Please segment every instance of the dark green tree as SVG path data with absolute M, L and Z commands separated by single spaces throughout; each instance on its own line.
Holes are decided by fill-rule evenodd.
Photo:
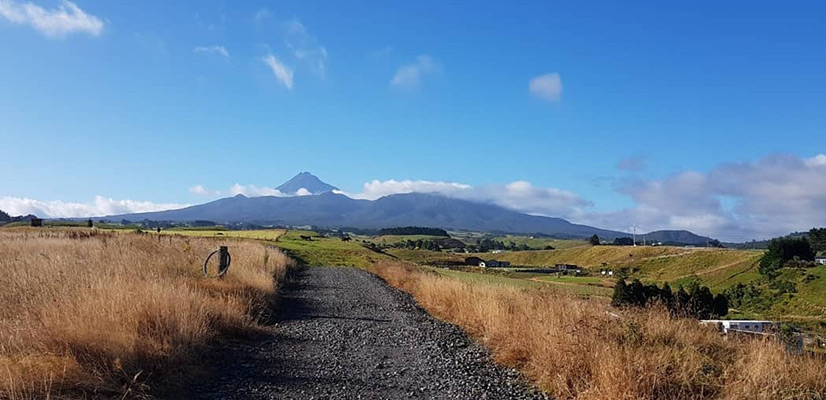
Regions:
M 589 238 L 589 242 L 592 246 L 596 246 L 600 245 L 600 238 L 595 234 Z
M 629 297 L 630 301 L 632 305 L 640 306 L 644 306 L 646 303 L 646 293 L 644 285 L 640 281 L 639 279 L 634 279 L 628 287 Z
M 623 237 L 619 238 L 615 238 L 613 242 L 613 245 L 620 246 L 630 246 L 634 244 L 634 242 L 632 238 L 628 237 Z
M 624 279 L 620 279 L 615 286 L 612 298 L 612 306 L 619 307 L 628 304 L 628 288 L 626 283 Z
M 724 294 L 718 293 L 714 298 L 712 307 L 713 315 L 717 317 L 724 317 L 728 312 L 729 306 L 729 302 L 728 298 Z
M 678 290 L 675 296 L 674 303 L 674 309 L 679 313 L 686 313 L 689 306 L 690 295 L 686 292 L 682 285 L 678 289 Z
M 778 258 L 784 263 L 798 256 L 802 260 L 814 260 L 815 254 L 808 240 L 804 237 L 792 238 L 794 237 L 786 237 L 784 238 L 776 238 L 771 240 L 768 245 L 767 256 L 774 258 Z
M 809 232 L 809 239 L 812 249 L 817 253 L 826 251 L 826 228 L 812 228 Z
M 88 219 L 87 222 L 87 227 L 91 228 L 93 227 L 93 223 L 92 219 Z

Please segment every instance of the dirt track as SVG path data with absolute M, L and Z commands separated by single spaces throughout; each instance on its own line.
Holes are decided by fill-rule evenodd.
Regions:
M 275 333 L 258 339 L 227 344 L 217 351 L 210 361 L 224 373 L 191 388 L 185 397 L 202 399 L 237 398 L 319 399 L 323 398 L 376 399 L 424 398 L 429 399 L 543 399 L 543 395 L 531 391 L 516 372 L 493 364 L 486 350 L 471 342 L 458 327 L 436 320 L 419 308 L 410 296 L 388 286 L 379 278 L 357 269 L 324 267 L 306 269 L 282 291 Z

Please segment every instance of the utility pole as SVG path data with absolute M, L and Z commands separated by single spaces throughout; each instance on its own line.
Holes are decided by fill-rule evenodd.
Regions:
M 633 235 L 633 246 L 636 247 L 636 225 L 635 223 L 632 227 Z

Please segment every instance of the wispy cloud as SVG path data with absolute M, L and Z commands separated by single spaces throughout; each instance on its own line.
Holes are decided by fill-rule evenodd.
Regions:
M 624 171 L 634 172 L 639 171 L 645 169 L 646 160 L 646 156 L 630 156 L 632 157 L 621 158 L 617 163 L 617 169 Z
M 236 183 L 229 189 L 229 193 L 234 196 L 240 194 L 250 197 L 270 196 L 283 197 L 289 197 L 287 195 L 274 188 L 266 187 L 260 187 L 253 185 L 243 185 Z
M 285 65 L 277 58 L 271 54 L 263 58 L 263 60 L 270 68 L 278 81 L 282 83 L 286 87 L 291 90 L 293 89 L 293 70 L 289 67 Z
M 262 9 L 257 10 L 254 16 L 254 21 L 256 24 L 260 24 L 267 19 L 271 18 L 272 17 L 272 13 L 269 9 L 265 8 L 260 8 Z
M 318 42 L 314 36 L 310 35 L 305 25 L 299 19 L 294 19 L 285 24 L 285 44 L 295 58 L 307 64 L 313 73 L 322 78 L 326 77 L 326 66 L 328 55 L 326 48 Z
M 212 54 L 219 55 L 224 57 L 228 57 L 230 56 L 228 52 L 224 46 L 218 45 L 211 46 L 198 46 L 193 49 L 194 53 Z
M 198 184 L 189 188 L 189 192 L 193 194 L 204 196 L 217 196 L 221 195 L 221 190 L 211 190 L 206 188 L 202 185 Z
M 46 36 L 59 38 L 74 33 L 86 33 L 97 37 L 103 32 L 104 22 L 96 16 L 88 14 L 78 7 L 75 3 L 65 0 L 55 9 L 47 9 L 30 2 L 22 3 L 11 0 L 0 0 L 0 17 L 13 23 L 31 26 Z
M 560 100 L 563 89 L 560 75 L 557 73 L 549 73 L 534 77 L 529 82 L 529 90 L 532 95 L 542 100 L 555 102 Z
M 56 201 L 43 201 L 26 198 L 12 197 L 0 197 L 0 209 L 12 215 L 20 215 L 33 214 L 41 217 L 58 218 L 88 217 L 132 213 L 149 212 L 183 208 L 189 204 L 163 203 L 156 203 L 148 201 L 124 200 L 117 200 L 97 195 L 92 203 L 83 203 Z
M 418 87 L 423 76 L 438 73 L 441 69 L 440 63 L 435 59 L 427 55 L 419 55 L 414 63 L 403 65 L 399 67 L 390 82 L 391 87 L 404 88 L 408 89 Z
M 386 58 L 390 56 L 394 52 L 394 48 L 391 46 L 386 46 L 384 47 L 376 50 L 371 53 L 372 57 L 378 59 Z

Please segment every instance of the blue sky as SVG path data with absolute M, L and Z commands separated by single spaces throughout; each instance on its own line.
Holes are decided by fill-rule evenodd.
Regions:
M 469 185 L 472 195 L 527 212 L 558 216 L 620 230 L 636 223 L 644 229 L 683 228 L 739 241 L 823 224 L 826 194 L 810 189 L 826 179 L 823 159 L 826 118 L 826 4 L 805 1 L 792 6 L 771 2 L 586 2 L 420 2 L 218 1 L 108 1 L 0 0 L 0 138 L 7 148 L 0 160 L 0 208 L 61 216 L 197 203 L 238 191 L 253 194 L 274 186 L 307 169 L 353 196 L 370 197 L 394 192 Z M 765 205 L 799 205 L 780 218 Z

